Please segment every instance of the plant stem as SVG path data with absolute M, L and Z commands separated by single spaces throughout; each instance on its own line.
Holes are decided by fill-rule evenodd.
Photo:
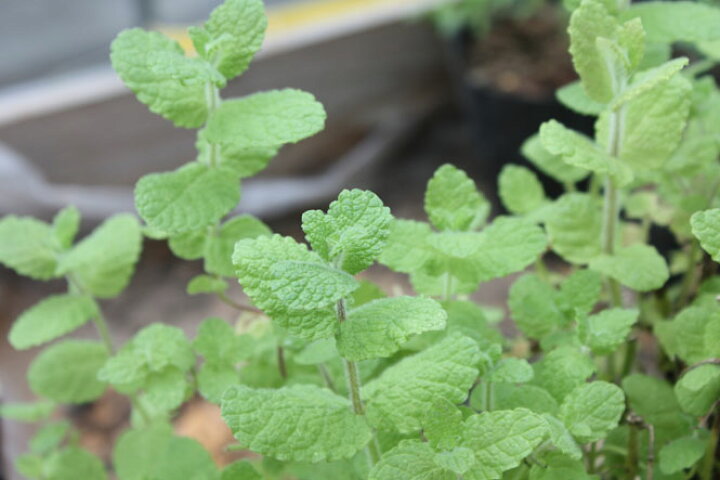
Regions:
M 256 308 L 251 306 L 240 304 L 234 301 L 228 297 L 223 293 L 217 293 L 217 298 L 224 303 L 240 311 L 244 311 L 257 314 L 263 314 L 262 310 Z
M 337 392 L 337 390 L 333 380 L 324 364 L 318 364 L 317 366 L 318 370 L 326 385 L 332 392 Z
M 284 350 L 282 346 L 278 345 L 276 350 L 277 352 L 277 358 L 278 368 L 280 375 L 283 379 L 287 379 L 288 375 L 287 372 L 287 368 L 285 360 Z
M 638 425 L 633 422 L 629 422 L 628 451 L 628 455 L 626 459 L 627 477 L 628 479 L 632 480 L 636 478 L 638 471 Z
M 688 254 L 688 267 L 683 277 L 675 309 L 679 310 L 687 305 L 689 299 L 695 287 L 697 275 L 698 267 L 695 263 L 695 258 L 697 257 L 699 250 L 699 242 L 694 239 L 691 242 L 690 250 Z
M 115 350 L 112 341 L 109 331 L 108 324 L 98 304 L 97 309 L 97 315 L 93 319 L 96 329 L 110 355 L 114 354 Z
M 634 367 L 637 348 L 637 344 L 638 340 L 636 338 L 632 338 L 627 342 L 625 350 L 625 354 L 622 366 L 621 379 L 629 375 Z
M 535 270 L 537 275 L 546 283 L 550 283 L 550 278 L 549 271 L 541 255 L 535 262 Z
M 646 423 L 646 427 L 648 431 L 648 452 L 647 457 L 646 476 L 646 480 L 654 480 L 655 444 L 655 432 L 654 427 L 651 423 Z
M 595 468 L 596 458 L 597 452 L 595 443 L 591 443 L 588 450 L 586 460 L 587 458 L 587 467 L 588 473 L 593 474 L 595 473 Z
M 705 454 L 705 457 L 701 473 L 702 480 L 713 480 L 713 475 L 715 459 L 715 453 L 717 449 L 719 436 L 720 436 L 720 411 L 716 409 L 710 436 Z
M 602 250 L 604 254 L 612 255 L 614 251 L 619 212 L 619 194 L 613 178 L 608 174 L 605 180 L 603 216 L 603 221 L 601 234 Z M 612 113 L 609 120 L 610 124 L 607 152 L 610 156 L 618 158 L 620 151 L 622 127 L 622 121 L 624 114 L 624 110 L 621 106 L 619 110 Z M 613 306 L 618 307 L 622 307 L 622 298 L 619 284 L 615 279 L 608 277 L 607 281 L 612 301 Z

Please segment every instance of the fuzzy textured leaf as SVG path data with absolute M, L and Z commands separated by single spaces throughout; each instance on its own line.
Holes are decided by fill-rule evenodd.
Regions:
M 535 174 L 530 170 L 524 167 L 513 165 L 506 165 L 500 173 L 499 182 L 499 194 L 505 207 L 511 212 L 515 214 L 524 214 L 532 212 L 544 204 L 546 200 L 544 191 L 542 185 Z
M 627 247 L 620 248 L 612 255 L 603 254 L 591 260 L 589 264 L 589 268 L 603 274 L 611 277 L 628 287 L 640 292 L 655 290 L 663 286 L 669 277 L 669 271 L 665 260 L 653 246 L 637 244 Z
M 704 250 L 717 262 L 720 262 L 720 209 L 716 208 L 697 212 L 693 214 L 690 220 L 693 234 L 699 241 Z
M 0 262 L 20 274 L 39 280 L 48 280 L 56 276 L 57 255 L 60 246 L 56 239 L 49 225 L 33 218 L 12 216 L 6 216 L 0 220 Z
M 429 445 L 418 440 L 403 440 L 395 447 L 383 455 L 380 461 L 373 468 L 370 473 L 369 480 L 395 480 L 399 479 L 410 480 L 453 480 L 457 478 L 455 474 L 445 469 L 432 460 L 435 453 Z
M 679 379 L 674 388 L 676 396 L 681 407 L 684 411 L 692 415 L 699 416 L 707 414 L 712 406 L 720 397 L 720 366 L 708 364 L 699 366 L 690 370 Z
M 582 342 L 592 350 L 596 355 L 606 355 L 613 352 L 626 341 L 626 338 L 638 318 L 639 310 L 631 309 L 612 308 L 604 310 L 596 314 L 580 319 L 578 327 L 578 333 Z
M 490 210 L 490 204 L 465 172 L 449 164 L 446 164 L 437 169 L 433 177 L 428 183 L 425 195 L 425 210 L 431 223 L 439 230 L 466 231 L 472 230 L 480 226 L 485 222 Z
M 620 388 L 613 384 L 601 381 L 597 381 L 581 385 L 574 389 L 564 400 L 560 408 L 560 417 L 573 435 L 582 443 L 592 442 L 604 438 L 607 433 L 616 427 L 625 408 L 625 400 L 623 392 Z

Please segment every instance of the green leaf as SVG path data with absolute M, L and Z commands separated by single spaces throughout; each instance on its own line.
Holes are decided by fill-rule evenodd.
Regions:
M 491 382 L 510 383 L 522 383 L 529 382 L 534 376 L 533 370 L 529 363 L 523 359 L 509 357 L 501 360 L 495 367 L 486 380 Z
M 314 462 L 331 461 L 352 457 L 371 440 L 371 432 L 363 417 L 353 414 L 349 401 L 324 389 L 308 385 L 297 385 L 276 390 L 254 389 L 239 385 L 231 388 L 224 394 L 222 405 L 222 415 L 240 444 L 255 452 L 282 460 Z
M 693 214 L 690 220 L 693 234 L 699 241 L 704 250 L 717 262 L 720 262 L 720 209 L 716 208 L 697 212 Z
M 42 426 L 32 438 L 29 443 L 30 451 L 37 454 L 44 455 L 58 449 L 60 445 L 68 434 L 71 428 L 71 423 L 67 420 L 62 420 L 49 423 Z
M 266 168 L 271 160 L 277 155 L 278 146 L 265 146 L 247 147 L 240 144 L 227 143 L 217 144 L 212 144 L 206 140 L 207 134 L 206 130 L 200 130 L 196 144 L 198 152 L 197 161 L 210 166 L 216 165 L 232 173 L 236 178 L 241 179 L 253 176 Z
M 479 415 L 473 415 L 466 420 L 465 425 L 464 446 L 473 451 L 476 459 L 475 465 L 468 473 L 467 478 L 475 480 L 485 480 L 500 479 L 502 473 L 519 465 L 547 435 L 547 429 L 545 421 L 538 415 L 524 409 L 485 412 Z
M 205 122 L 209 112 L 208 95 L 214 95 L 213 88 L 225 86 L 225 80 L 219 72 L 203 59 L 186 57 L 180 45 L 175 41 L 157 32 L 150 32 L 137 28 L 122 31 L 112 43 L 110 56 L 113 67 L 123 81 L 150 110 L 170 120 L 178 127 L 195 128 L 202 126 Z
M 581 269 L 574 272 L 563 280 L 560 289 L 559 301 L 564 311 L 573 313 L 577 312 L 582 315 L 586 315 L 592 311 L 595 305 L 599 300 L 602 288 L 602 278 L 598 273 L 587 269 Z
M 421 269 L 426 262 L 432 257 L 433 253 L 426 241 L 433 231 L 427 223 L 410 220 L 396 219 L 390 224 L 390 232 L 386 246 L 380 257 L 380 262 L 398 272 L 409 273 Z
M 140 356 L 152 371 L 160 371 L 169 366 L 174 366 L 185 372 L 195 364 L 195 357 L 191 345 L 181 328 L 160 324 L 151 324 L 140 331 L 131 342 L 136 355 Z
M 659 454 L 659 467 L 663 474 L 670 475 L 692 467 L 703 457 L 706 449 L 707 441 L 704 439 L 691 436 L 685 436 L 672 441 L 661 448 Z
M 720 321 L 720 313 L 716 308 L 700 305 L 684 308 L 671 322 L 658 322 L 655 327 L 656 332 L 664 348 L 670 355 L 678 357 L 689 364 L 697 363 L 713 356 L 714 348 L 706 348 L 706 336 L 709 328 L 716 322 Z
M 533 135 L 524 142 L 521 148 L 522 155 L 526 158 L 544 173 L 550 176 L 559 182 L 569 184 L 573 184 L 583 179 L 589 174 L 588 170 L 570 165 L 564 162 L 561 156 L 552 154 L 544 148 L 540 139 L 539 135 Z
M 106 389 L 106 384 L 97 380 L 97 374 L 108 358 L 107 348 L 102 343 L 80 340 L 69 340 L 50 346 L 34 359 L 28 370 L 28 381 L 31 389 L 38 395 L 52 400 L 59 403 L 87 403 L 100 397 Z
M 560 417 L 574 437 L 583 443 L 595 441 L 604 438 L 607 433 L 616 427 L 625 408 L 625 400 L 623 392 L 620 388 L 613 384 L 601 381 L 594 382 L 580 385 L 567 395 L 560 408 Z
M 236 178 L 223 169 L 213 168 L 197 163 L 190 163 L 172 172 L 150 174 L 141 178 L 135 189 L 135 203 L 141 217 L 152 227 L 173 234 L 181 233 L 199 229 L 214 223 L 233 209 L 238 203 L 240 196 L 238 183 Z
M 623 14 L 623 18 L 630 18 L 639 17 L 646 32 L 648 42 L 671 43 L 682 41 L 687 42 L 695 42 L 720 39 L 720 33 L 716 27 L 720 22 L 720 12 L 716 7 L 689 1 L 680 1 L 678 2 L 658 2 L 635 4 L 631 5 Z
M 32 423 L 47 419 L 51 414 L 55 408 L 55 404 L 48 401 L 40 401 L 32 403 L 5 403 L 0 406 L 0 417 L 16 421 Z
M 720 398 L 720 366 L 709 364 L 705 364 L 692 369 L 682 376 L 676 384 L 674 388 L 677 399 L 683 411 L 696 416 L 702 416 L 708 413 L 713 404 Z
M 551 480 L 562 479 L 585 480 L 593 480 L 597 478 L 595 475 L 587 475 L 584 462 L 555 452 L 549 452 L 544 459 L 545 465 L 541 465 L 535 464 L 531 467 L 528 480 Z
M 463 426 L 463 415 L 456 405 L 445 399 L 440 399 L 432 405 L 430 410 L 423 415 L 422 424 L 424 438 L 425 436 L 434 450 L 451 450 L 459 445 L 462 438 Z
M 197 230 L 193 230 L 168 236 L 168 245 L 174 254 L 179 257 L 188 260 L 201 259 L 204 255 L 206 246 L 211 227 L 205 227 Z
M 541 360 L 533 364 L 535 374 L 532 383 L 546 389 L 558 402 L 562 402 L 566 396 L 578 386 L 583 384 L 595 371 L 595 367 L 592 361 L 585 355 L 571 347 L 562 347 L 545 354 Z
M 48 280 L 57 276 L 56 272 L 57 254 L 60 246 L 57 241 L 50 226 L 45 223 L 29 217 L 6 216 L 0 220 L 0 262 L 20 274 L 38 280 Z
M 158 371 L 149 373 L 146 378 L 143 385 L 144 395 L 143 400 L 147 402 L 156 411 L 166 412 L 173 410 L 181 405 L 186 398 L 186 393 L 188 389 L 188 384 L 183 371 L 174 366 L 170 366 Z
M 565 317 L 558 305 L 558 293 L 553 287 L 534 274 L 526 274 L 514 282 L 509 292 L 508 304 L 512 318 L 523 333 L 530 338 L 540 339 L 565 324 Z
M 592 352 L 598 355 L 607 355 L 612 353 L 621 345 L 625 343 L 627 335 L 629 334 L 639 315 L 639 311 L 634 309 L 610 308 L 589 316 L 580 319 L 578 325 L 578 333 L 582 342 L 592 350 Z
M 313 135 L 324 128 L 326 114 L 322 105 L 316 101 L 314 96 L 306 92 L 290 89 L 285 89 L 259 93 L 242 98 L 224 101 L 212 114 L 208 120 L 204 137 L 208 142 L 222 145 L 227 144 L 248 148 L 280 146 L 289 143 L 295 143 Z
M 135 265 L 139 258 L 142 247 L 142 234 L 137 219 L 131 214 L 120 214 L 112 217 L 102 223 L 92 234 L 85 238 L 60 259 L 57 271 L 61 274 L 68 274 L 84 289 L 96 297 L 103 298 L 113 298 L 123 291 L 128 284 L 134 271 Z
M 492 386 L 492 407 L 497 410 L 512 410 L 518 408 L 525 408 L 536 413 L 549 413 L 556 414 L 559 407 L 557 401 L 544 389 L 535 385 L 525 384 L 501 383 L 494 383 Z M 488 400 L 481 397 L 486 393 L 482 388 L 474 388 L 470 403 L 477 409 L 481 411 L 483 406 L 487 409 L 487 405 L 482 404 Z
M 577 193 L 570 193 L 562 196 L 555 202 L 546 220 L 546 227 L 552 249 L 570 263 L 586 263 L 600 253 L 600 236 L 602 225 L 600 204 L 590 195 Z
M 637 244 L 617 249 L 615 253 L 611 255 L 603 254 L 591 260 L 589 264 L 589 268 L 617 280 L 623 285 L 640 292 L 645 292 L 657 289 L 663 286 L 669 277 L 668 267 L 664 259 L 653 246 Z
M 425 210 L 431 223 L 439 230 L 466 231 L 474 230 L 485 223 L 490 210 L 490 205 L 484 196 L 477 188 L 473 180 L 469 178 L 465 172 L 449 164 L 445 164 L 437 169 L 433 177 L 428 183 L 425 195 Z
M 48 342 L 73 331 L 98 314 L 97 305 L 91 298 L 83 295 L 67 294 L 49 296 L 21 314 L 11 328 L 8 339 L 12 346 L 17 349 L 22 350 Z
M 197 376 L 198 389 L 202 396 L 212 403 L 220 404 L 224 393 L 228 388 L 238 383 L 240 378 L 237 370 L 235 366 L 223 363 L 206 362 L 201 368 Z
M 585 0 L 573 13 L 570 19 L 568 30 L 570 37 L 570 51 L 575 69 L 578 73 L 588 97 L 597 102 L 608 103 L 616 92 L 614 86 L 617 74 L 613 70 L 613 66 L 602 53 L 596 41 L 598 37 L 609 39 L 614 38 L 617 27 L 617 21 L 607 10 L 601 2 L 593 0 Z
M 609 108 L 614 110 L 631 101 L 644 93 L 652 90 L 667 81 L 686 66 L 690 61 L 685 57 L 681 57 L 669 61 L 636 75 L 632 83 L 617 97 L 613 101 Z
M 524 167 L 513 165 L 506 165 L 501 172 L 499 178 L 499 194 L 505 207 L 511 212 L 515 214 L 524 214 L 532 212 L 542 206 L 546 200 L 544 191 L 542 186 L 536 175 L 530 170 Z
M 209 236 L 206 244 L 204 253 L 205 261 L 204 267 L 207 272 L 218 275 L 228 277 L 234 276 L 235 271 L 232 262 L 232 256 L 235 243 L 241 239 L 250 238 L 255 238 L 261 236 L 267 236 L 272 233 L 269 227 L 256 218 L 249 215 L 241 215 L 231 219 L 223 224 L 217 232 Z
M 562 87 L 556 91 L 556 99 L 567 108 L 581 114 L 586 115 L 597 116 L 605 109 L 605 105 L 588 97 L 584 90 L 583 85 L 580 81 L 574 81 Z
M 672 387 L 668 382 L 657 378 L 639 374 L 632 374 L 623 379 L 622 386 L 627 396 L 630 408 L 644 419 L 644 421 L 655 426 L 657 432 L 666 431 L 673 437 L 687 433 L 690 424 L 682 413 Z
M 107 476 L 104 465 L 101 460 L 87 451 L 73 446 L 65 449 L 50 457 L 45 464 L 46 475 L 42 478 L 49 480 L 76 480 L 80 478 L 84 480 L 106 480 Z
M 395 447 L 383 455 L 381 459 L 373 468 L 370 473 L 369 480 L 394 480 L 402 478 L 408 480 L 454 480 L 458 477 L 453 473 L 446 470 L 434 461 L 435 452 L 429 445 L 418 440 L 403 440 Z
M 573 459 L 577 460 L 581 459 L 583 455 L 583 451 L 562 422 L 553 415 L 545 413 L 542 416 L 546 422 L 549 434 L 550 441 L 564 454 Z
M 263 480 L 263 478 L 248 461 L 236 461 L 223 469 L 219 480 Z
M 203 293 L 222 293 L 226 291 L 229 286 L 225 280 L 208 275 L 201 274 L 193 277 L 186 287 L 186 291 L 189 295 L 193 295 Z
M 351 274 L 355 274 L 369 267 L 380 255 L 386 243 L 392 218 L 390 211 L 375 194 L 369 191 L 354 189 L 342 191 L 337 200 L 331 203 L 326 214 L 319 210 L 306 211 L 303 215 L 303 229 L 312 248 L 325 259 Z
M 78 209 L 72 205 L 59 211 L 53 219 L 53 224 L 52 226 L 55 237 L 63 249 L 68 249 L 72 244 L 79 229 L 81 217 Z
M 220 318 L 213 317 L 204 320 L 198 328 L 198 333 L 192 345 L 195 350 L 208 362 L 233 364 L 239 362 L 242 358 L 242 352 L 238 351 L 240 345 L 239 338 L 232 327 L 224 320 Z
M 439 399 L 446 399 L 455 404 L 463 402 L 478 373 L 476 366 L 481 356 L 477 344 L 470 338 L 458 335 L 453 335 L 417 354 L 406 358 L 385 370 L 381 375 L 364 386 L 363 392 L 367 402 L 368 417 L 374 425 L 384 430 L 394 429 L 402 433 L 408 433 L 421 429 L 421 416 Z
M 275 299 L 290 310 L 312 310 L 335 304 L 339 300 L 346 297 L 358 287 L 357 281 L 350 275 L 342 271 L 329 266 L 310 262 L 288 261 L 281 261 L 270 267 L 270 275 L 272 279 L 268 282 L 268 287 Z
M 159 424 L 146 429 L 129 430 L 122 434 L 115 446 L 113 453 L 113 462 L 119 480 L 176 480 L 182 478 L 197 480 L 217 480 L 218 474 L 217 469 L 209 453 L 195 440 L 188 438 L 174 436 L 170 427 L 164 424 Z
M 458 447 L 451 450 L 435 453 L 434 462 L 439 466 L 458 475 L 462 475 L 468 472 L 476 462 L 475 455 L 471 449 L 464 447 Z
M 259 0 L 227 0 L 212 11 L 208 20 L 201 29 L 191 29 L 190 34 L 200 55 L 213 65 L 229 80 L 239 75 L 246 70 L 254 55 L 261 47 L 267 25 L 263 2 Z M 201 38 L 202 42 L 197 41 Z
M 427 298 L 402 296 L 375 300 L 349 312 L 347 321 L 340 324 L 340 330 L 337 347 L 341 355 L 348 360 L 356 361 L 392 356 L 410 337 L 428 331 L 445 329 L 447 314 L 437 301 Z

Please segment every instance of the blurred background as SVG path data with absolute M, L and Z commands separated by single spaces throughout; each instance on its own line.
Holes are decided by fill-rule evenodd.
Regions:
M 323 207 L 345 187 L 373 188 L 398 217 L 423 218 L 422 201 L 426 182 L 438 166 L 448 161 L 466 170 L 498 208 L 495 179 L 505 162 L 524 162 L 518 149 L 545 119 L 557 118 L 573 128 L 588 131 L 593 121 L 568 113 L 555 101 L 554 90 L 574 79 L 565 32 L 568 15 L 559 2 L 548 0 L 267 0 L 269 26 L 264 47 L 246 74 L 230 82 L 222 96 L 231 97 L 273 88 L 294 87 L 310 91 L 325 105 L 328 115 L 326 131 L 297 145 L 285 147 L 264 173 L 244 183 L 240 210 L 258 215 L 279 233 L 298 236 L 301 211 Z M 134 210 L 131 188 L 142 174 L 173 169 L 195 157 L 195 131 L 178 129 L 140 104 L 113 73 L 108 60 L 109 44 L 122 28 L 142 26 L 168 34 L 189 48 L 186 27 L 203 21 L 220 0 L 1 0 L 0 5 L 0 175 L 0 214 L 31 215 L 46 219 L 64 205 L 72 204 L 82 210 L 86 232 L 111 213 Z M 147 240 L 132 284 L 120 298 L 103 303 L 118 345 L 151 320 L 182 326 L 192 338 L 197 324 L 210 314 L 232 319 L 234 311 L 211 297 L 186 297 L 185 283 L 201 271 L 201 264 L 175 259 L 163 243 Z M 33 283 L 0 266 L 0 402 L 32 400 L 24 374 L 36 350 L 16 352 L 6 342 L 7 331 L 18 314 L 49 293 L 63 291 L 63 282 Z M 82 432 L 82 444 L 107 460 L 113 439 L 126 424 L 129 406 L 110 392 L 98 402 L 66 411 Z M 211 405 L 198 401 L 182 412 L 176 428 L 182 433 L 197 438 L 221 460 L 228 433 Z M 5 420 L 0 431 L 0 480 L 19 479 L 9 465 L 24 450 L 32 428 Z M 484 286 L 478 297 L 486 305 L 503 305 L 509 280 Z M 407 283 L 379 267 L 368 274 L 387 289 L 409 289 Z M 81 329 L 76 336 L 94 337 L 92 330 Z

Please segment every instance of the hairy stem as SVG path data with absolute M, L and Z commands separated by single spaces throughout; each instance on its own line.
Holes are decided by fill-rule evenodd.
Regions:
M 633 422 L 629 422 L 628 451 L 628 455 L 626 459 L 627 479 L 635 479 L 638 473 L 638 425 Z
M 317 367 L 320 374 L 324 382 L 329 389 L 334 392 L 337 392 L 337 389 L 333 380 L 324 364 L 318 364 Z
M 603 253 L 610 255 L 614 254 L 619 212 L 619 192 L 612 177 L 608 174 L 605 181 L 603 215 L 603 219 L 601 235 L 602 249 Z M 607 151 L 610 156 L 615 157 L 619 155 L 621 142 L 622 122 L 624 113 L 621 107 L 620 110 L 612 113 L 610 117 L 610 125 Z M 608 278 L 607 282 L 611 297 L 613 306 L 618 307 L 622 307 L 622 298 L 618 282 L 612 278 Z
M 701 472 L 700 471 L 702 480 L 712 480 L 713 478 L 714 467 L 716 458 L 715 454 L 718 446 L 718 441 L 720 434 L 720 413 L 716 407 L 715 416 L 713 422 L 711 433 L 705 453 L 705 457 Z
M 282 346 L 278 345 L 276 350 L 277 354 L 277 360 L 279 373 L 281 377 L 285 380 L 288 376 L 286 363 L 285 359 L 284 350 Z

